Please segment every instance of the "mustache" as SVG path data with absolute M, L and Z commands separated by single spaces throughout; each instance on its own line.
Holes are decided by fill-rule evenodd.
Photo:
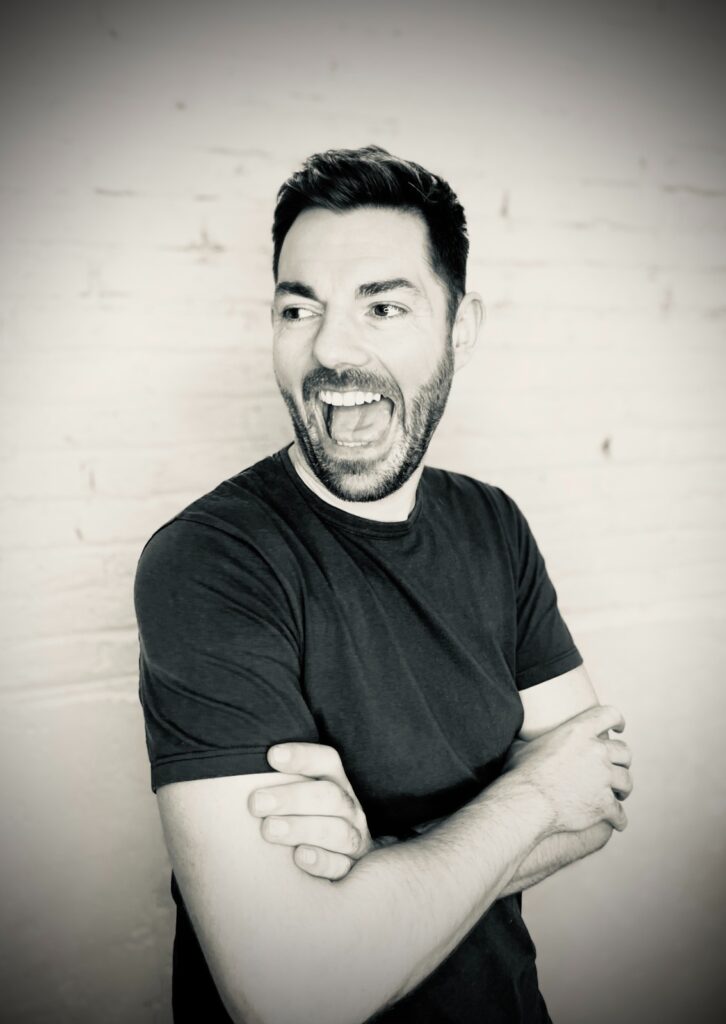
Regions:
M 379 393 L 399 404 L 401 398 L 399 388 L 393 381 L 376 374 L 355 368 L 348 368 L 338 373 L 324 367 L 319 367 L 307 374 L 302 383 L 302 394 L 304 401 L 309 401 L 314 398 L 317 392 L 324 389 L 339 390 L 358 390 L 362 392 Z

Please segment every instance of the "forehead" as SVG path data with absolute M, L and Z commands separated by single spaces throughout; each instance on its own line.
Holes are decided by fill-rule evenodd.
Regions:
M 428 231 L 423 217 L 414 211 L 372 207 L 364 207 L 340 212 L 317 208 L 307 208 L 297 217 L 284 240 L 279 259 L 278 278 L 311 282 L 315 279 L 333 278 L 337 281 L 349 278 L 353 284 L 375 279 L 416 276 L 417 283 L 429 287 L 439 285 L 429 265 Z

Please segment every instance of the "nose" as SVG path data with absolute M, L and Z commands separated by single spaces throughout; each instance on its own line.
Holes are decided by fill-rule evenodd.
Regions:
M 356 328 L 355 324 L 343 316 L 334 317 L 327 315 L 321 318 L 321 322 L 313 342 L 313 354 L 319 364 L 332 369 L 340 369 L 347 366 L 359 367 L 365 365 L 369 357 Z

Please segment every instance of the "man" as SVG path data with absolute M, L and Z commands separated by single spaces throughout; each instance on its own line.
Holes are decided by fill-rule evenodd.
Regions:
M 246 1021 L 267 1024 L 359 1024 L 373 1016 L 383 1022 L 548 1022 L 537 982 L 534 947 L 521 918 L 521 890 L 601 846 L 627 822 L 620 802 L 631 790 L 629 749 L 607 731 L 624 727 L 619 711 L 599 706 L 527 523 L 513 501 L 495 486 L 423 466 L 422 459 L 445 405 L 454 371 L 467 362 L 483 316 L 480 298 L 464 289 L 468 244 L 463 210 L 447 183 L 414 164 L 369 147 L 315 155 L 280 189 L 273 227 L 275 294 L 272 312 L 275 374 L 292 419 L 295 443 L 216 487 L 158 530 L 143 549 L 136 580 L 142 698 L 152 774 L 174 872 L 171 886 L 178 906 L 173 995 L 175 1021 Z

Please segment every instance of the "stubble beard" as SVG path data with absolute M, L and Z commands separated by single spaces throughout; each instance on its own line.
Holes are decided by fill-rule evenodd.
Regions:
M 365 502 L 380 500 L 395 492 L 410 478 L 421 462 L 428 448 L 432 436 L 444 412 L 450 391 L 454 370 L 453 348 L 450 337 L 441 359 L 428 382 L 421 386 L 413 399 L 405 422 L 398 408 L 399 420 L 395 429 L 400 433 L 391 449 L 383 459 L 371 464 L 364 461 L 345 457 L 331 458 L 320 443 L 312 437 L 309 428 L 292 395 L 277 382 L 292 421 L 297 442 L 312 472 L 334 496 L 344 501 Z

